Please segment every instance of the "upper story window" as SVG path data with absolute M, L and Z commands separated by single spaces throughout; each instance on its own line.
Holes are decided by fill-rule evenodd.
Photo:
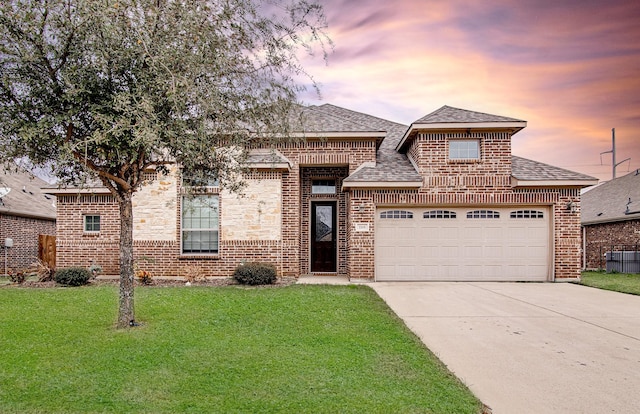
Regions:
M 471 140 L 449 140 L 449 160 L 480 160 L 480 146 L 478 140 L 473 139 Z
M 84 225 L 83 225 L 85 234 L 86 233 L 96 233 L 100 232 L 100 215 L 85 215 L 83 219 L 84 221 Z
M 413 213 L 409 211 L 401 210 L 388 210 L 390 211 L 385 211 L 380 213 L 380 218 L 383 219 L 412 219 L 413 217 Z
M 336 194 L 336 180 L 332 179 L 318 179 L 316 180 L 312 180 L 312 194 Z

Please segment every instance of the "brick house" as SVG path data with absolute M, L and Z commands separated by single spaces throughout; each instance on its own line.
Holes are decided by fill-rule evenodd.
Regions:
M 39 256 L 39 235 L 56 235 L 56 216 L 55 197 L 44 193 L 41 189 L 49 184 L 44 181 L 21 169 L 8 171 L 0 168 L 0 194 L 4 195 L 0 199 L 0 242 L 3 248 L 1 272 L 4 273 L 5 265 L 5 249 L 7 254 L 6 266 L 8 271 L 14 271 L 26 268 L 38 260 Z M 5 246 L 7 239 L 11 239 L 13 244 L 10 248 Z
M 640 247 L 640 169 L 623 176 L 612 180 L 591 189 L 582 195 L 583 211 L 581 220 L 583 228 L 584 240 L 584 268 L 589 269 L 606 269 L 605 253 L 611 251 L 638 251 Z
M 445 106 L 408 126 L 327 104 L 301 108 L 305 129 L 297 134 L 301 139 L 271 148 L 252 147 L 244 192 L 241 196 L 221 190 L 214 184 L 195 197 L 186 197 L 176 168 L 166 176 L 149 171 L 148 182 L 134 197 L 134 255 L 145 260 L 143 266 L 157 276 L 181 276 L 194 267 L 208 276 L 229 276 L 242 261 L 262 261 L 275 263 L 281 276 L 342 275 L 352 279 L 385 280 L 524 280 L 546 281 L 576 279 L 580 274 L 581 241 L 580 224 L 580 188 L 597 183 L 594 178 L 511 155 L 511 137 L 527 125 L 524 121 Z M 118 207 L 105 188 L 52 190 L 58 197 L 58 220 L 57 257 L 59 266 L 100 264 L 107 274 L 118 274 Z

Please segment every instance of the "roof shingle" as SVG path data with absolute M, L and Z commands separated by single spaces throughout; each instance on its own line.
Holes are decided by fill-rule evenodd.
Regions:
M 448 106 L 445 105 L 437 110 L 425 116 L 414 122 L 416 124 L 443 123 L 476 123 L 499 122 L 526 122 L 518 119 L 495 115 L 461 109 Z
M 539 162 L 512 155 L 512 174 L 514 178 L 524 181 L 592 181 L 597 180 L 593 177 Z
M 47 195 L 40 189 L 50 184 L 41 179 L 20 168 L 15 171 L 0 168 L 0 187 L 11 189 L 1 200 L 0 205 L 0 214 L 22 216 L 52 220 L 55 220 L 56 216 L 55 197 Z
M 640 169 L 623 176 L 612 180 L 586 191 L 581 197 L 581 218 L 582 224 L 595 224 L 600 223 L 640 219 Z

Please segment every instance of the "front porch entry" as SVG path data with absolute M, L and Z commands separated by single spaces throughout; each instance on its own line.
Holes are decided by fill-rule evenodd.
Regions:
M 302 166 L 300 170 L 301 180 L 301 220 L 300 224 L 301 242 L 301 259 L 300 266 L 301 274 L 326 275 L 338 276 L 347 274 L 347 263 L 346 246 L 347 230 L 346 193 L 342 191 L 342 180 L 348 176 L 348 166 Z
M 311 250 L 311 273 L 332 273 L 337 272 L 337 244 L 336 201 L 315 201 L 311 203 L 311 238 L 310 242 Z

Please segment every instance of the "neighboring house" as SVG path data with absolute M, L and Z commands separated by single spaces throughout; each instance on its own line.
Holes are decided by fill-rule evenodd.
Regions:
M 350 278 L 382 281 L 399 280 L 495 280 L 548 281 L 579 278 L 581 262 L 580 189 L 598 182 L 594 178 L 511 155 L 511 137 L 527 125 L 525 121 L 445 106 L 407 126 L 331 105 L 301 107 L 305 130 L 297 133 L 300 140 L 283 143 L 275 149 L 252 147 L 245 191 L 240 197 L 212 185 L 193 198 L 186 196 L 176 168 L 168 176 L 149 171 L 147 184 L 134 197 L 134 252 L 140 266 L 158 276 L 180 276 L 196 270 L 209 276 L 228 276 L 243 261 L 274 262 L 281 276 L 342 275 Z M 106 274 L 118 274 L 118 206 L 104 187 L 51 191 L 58 196 L 58 266 L 101 264 Z
M 56 235 L 56 216 L 55 197 L 44 193 L 41 189 L 49 184 L 18 167 L 16 171 L 0 169 L 0 231 L 0 242 L 3 248 L 2 257 L 2 266 L 0 272 L 4 273 L 6 252 L 6 266 L 8 271 L 18 271 L 28 267 L 39 259 L 39 235 Z M 6 246 L 7 239 L 11 239 L 12 244 L 11 248 Z
M 582 195 L 582 223 L 584 235 L 584 267 L 588 269 L 606 269 L 605 253 L 612 251 L 640 251 L 640 170 L 636 170 L 630 174 L 614 179 L 589 190 Z

